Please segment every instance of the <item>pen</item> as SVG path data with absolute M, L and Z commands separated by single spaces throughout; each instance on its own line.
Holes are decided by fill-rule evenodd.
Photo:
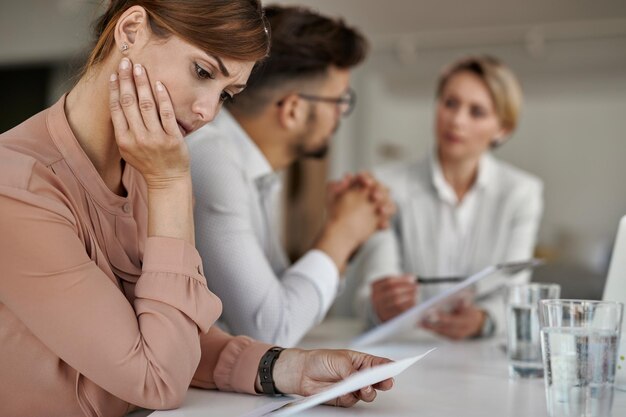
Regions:
M 516 262 L 508 262 L 495 265 L 496 270 L 500 271 L 507 276 L 512 276 L 525 269 L 532 268 L 543 265 L 544 261 L 540 259 L 532 259 L 528 261 Z M 458 283 L 466 279 L 468 277 L 460 276 L 445 276 L 441 277 L 417 277 L 416 282 L 420 284 L 430 284 L 453 283 Z
M 452 283 L 457 283 L 463 281 L 467 277 L 455 276 L 450 276 L 446 277 L 417 277 L 416 281 L 420 284 L 431 284 Z

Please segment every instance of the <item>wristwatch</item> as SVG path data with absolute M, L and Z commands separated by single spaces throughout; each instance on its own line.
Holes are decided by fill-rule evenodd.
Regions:
M 479 334 L 478 333 L 478 337 L 492 337 L 495 332 L 495 323 L 488 311 L 484 311 L 485 316 L 481 330 Z
M 276 361 L 284 348 L 278 347 L 272 347 L 264 354 L 259 363 L 258 372 L 261 387 L 264 394 L 273 396 L 278 395 L 282 395 L 282 393 L 277 390 L 273 378 L 273 369 Z

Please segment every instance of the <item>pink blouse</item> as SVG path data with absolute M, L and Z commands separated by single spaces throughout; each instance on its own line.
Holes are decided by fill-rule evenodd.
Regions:
M 145 182 L 139 172 L 127 164 L 123 176 L 127 197 L 118 196 L 108 189 L 73 135 L 64 112 L 65 96 L 56 104 L 0 136 L 0 416 L 22 417 L 122 416 L 137 406 L 152 409 L 172 408 L 182 404 L 188 385 L 253 393 L 258 362 L 269 346 L 244 337 L 233 337 L 212 326 L 221 313 L 221 301 L 207 289 L 200 258 L 195 248 L 182 240 L 162 237 L 147 237 L 147 203 Z

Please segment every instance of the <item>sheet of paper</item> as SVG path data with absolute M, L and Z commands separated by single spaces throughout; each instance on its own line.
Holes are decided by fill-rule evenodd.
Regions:
M 400 360 L 377 366 L 360 371 L 339 382 L 332 385 L 326 390 L 312 396 L 295 399 L 291 398 L 281 402 L 268 404 L 239 417 L 282 417 L 289 416 L 349 393 L 356 391 L 366 386 L 375 384 L 389 378 L 396 376 L 418 361 L 436 349 L 434 348 L 421 355 Z
M 281 408 L 285 406 L 290 403 L 293 403 L 300 400 L 299 396 L 295 398 L 287 396 L 283 400 L 271 402 L 266 404 L 240 416 L 241 417 L 261 417 L 271 415 L 272 412 Z
M 471 276 L 446 290 L 415 306 L 392 319 L 375 327 L 359 336 L 351 342 L 351 347 L 355 348 L 386 340 L 393 336 L 411 328 L 415 327 L 421 318 L 434 307 L 443 303 L 458 294 L 463 290 L 475 284 L 481 280 L 497 272 L 502 272 L 510 274 L 515 273 L 527 268 L 531 268 L 543 264 L 540 260 L 533 259 L 529 261 L 504 263 L 488 267 Z

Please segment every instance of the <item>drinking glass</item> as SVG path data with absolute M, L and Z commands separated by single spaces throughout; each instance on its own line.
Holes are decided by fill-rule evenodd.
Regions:
M 549 417 L 611 417 L 614 388 L 614 381 L 618 356 L 618 350 L 623 312 L 623 304 L 615 302 L 579 300 L 541 300 L 539 304 L 539 313 L 547 405 Z
M 539 300 L 560 298 L 560 288 L 558 284 L 531 283 L 516 285 L 508 287 L 506 316 L 507 320 L 507 350 L 509 365 L 509 377 L 514 378 L 543 377 L 543 370 L 541 351 L 540 334 L 537 309 Z

